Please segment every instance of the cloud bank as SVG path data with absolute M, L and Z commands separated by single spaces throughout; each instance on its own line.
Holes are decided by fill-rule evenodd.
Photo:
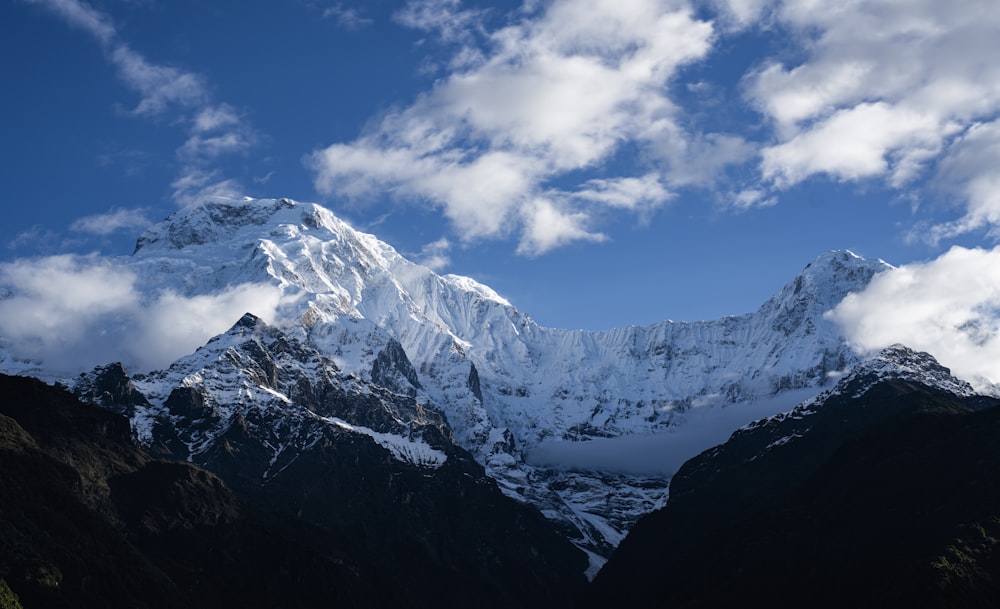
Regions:
M 150 291 L 143 289 L 136 275 L 112 261 L 96 256 L 61 255 L 0 264 L 0 335 L 5 340 L 3 347 L 13 356 L 44 362 L 46 369 L 66 371 L 71 374 L 114 361 L 123 361 L 131 370 L 142 371 L 162 368 L 199 347 L 211 337 L 228 329 L 247 311 L 267 320 L 274 320 L 281 294 L 276 286 L 247 284 L 229 287 L 215 294 L 186 296 L 169 289 Z
M 930 353 L 957 375 L 983 388 L 982 378 L 994 383 L 1000 382 L 1000 247 L 989 250 L 954 247 L 937 259 L 926 263 L 906 265 L 876 276 L 865 290 L 847 296 L 828 316 L 842 327 L 853 346 L 866 351 L 874 351 L 898 343 Z

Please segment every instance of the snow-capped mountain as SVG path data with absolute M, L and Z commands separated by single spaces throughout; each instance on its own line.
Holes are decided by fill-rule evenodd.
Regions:
M 319 441 L 328 429 L 369 437 L 400 461 L 435 470 L 448 459 L 446 452 L 455 449 L 450 430 L 439 412 L 425 407 L 414 398 L 341 372 L 329 358 L 248 313 L 227 332 L 211 339 L 204 347 L 174 363 L 166 370 L 129 378 L 118 364 L 99 368 L 77 380 L 73 390 L 81 397 L 130 417 L 138 443 L 175 458 L 210 466 L 221 450 L 238 450 L 245 461 L 252 455 L 260 460 L 256 474 L 265 481 Z M 392 344 L 376 358 L 376 362 L 391 361 Z M 412 371 L 404 356 L 397 365 L 404 370 Z M 394 380 L 390 374 L 375 376 Z
M 142 234 L 133 255 L 121 263 L 136 275 L 139 289 L 173 291 L 186 297 L 207 296 L 237 285 L 265 286 L 279 294 L 272 311 L 248 311 L 267 319 L 248 318 L 167 369 L 136 376 L 133 386 L 149 403 L 128 406 L 137 435 L 147 445 L 159 443 L 195 459 L 235 426 L 260 437 L 269 473 L 310 443 L 310 427 L 317 421 L 369 436 L 398 457 L 433 467 L 449 437 L 473 454 L 508 495 L 536 504 L 548 517 L 561 521 L 568 536 L 591 553 L 596 567 L 638 517 L 664 501 L 668 468 L 595 464 L 586 472 L 567 471 L 575 464 L 547 460 L 543 468 L 526 463 L 540 448 L 559 455 L 561 445 L 604 447 L 614 439 L 616 450 L 627 449 L 627 440 L 671 433 L 706 411 L 754 412 L 754 417 L 788 410 L 803 397 L 816 394 L 840 372 L 860 360 L 823 314 L 890 265 L 841 251 L 824 254 L 754 312 L 713 321 L 663 323 L 596 332 L 543 328 L 494 291 L 468 277 L 442 276 L 409 261 L 375 237 L 354 230 L 323 207 L 286 200 L 214 200 L 180 211 Z M 328 392 L 371 397 L 372 413 L 340 412 L 326 405 Z M 85 395 L 96 374 L 81 379 L 76 390 Z M 403 396 L 408 405 L 403 413 L 395 405 L 394 396 Z M 176 437 L 156 436 L 171 426 L 177 428 Z

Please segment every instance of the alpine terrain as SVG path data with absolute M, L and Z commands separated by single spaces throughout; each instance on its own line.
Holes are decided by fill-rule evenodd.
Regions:
M 858 366 L 831 389 L 787 413 L 754 422 L 736 431 L 727 442 L 691 458 L 673 477 L 668 505 L 640 520 L 593 583 L 584 606 L 601 608 L 611 602 L 631 607 L 845 607 L 994 607 L 1000 600 L 1000 481 L 996 474 L 1000 465 L 1000 399 L 978 395 L 968 383 L 953 377 L 929 355 L 896 344 Z
M 466 277 L 437 274 L 410 261 L 373 236 L 356 231 L 321 206 L 282 199 L 214 199 L 176 213 L 140 236 L 133 254 L 118 263 L 136 278 L 136 289 L 193 298 L 245 286 L 277 294 L 275 306 L 233 319 L 231 328 L 163 369 L 141 369 L 137 362 L 112 363 L 78 374 L 26 359 L 0 345 L 0 371 L 60 382 L 83 400 L 128 417 L 136 443 L 151 456 L 189 462 L 208 469 L 246 497 L 261 488 L 309 484 L 309 476 L 340 471 L 334 448 L 349 438 L 354 448 L 429 480 L 456 467 L 483 484 L 495 484 L 505 497 L 536 507 L 563 536 L 588 553 L 592 577 L 640 516 L 665 504 L 668 479 L 684 460 L 726 439 L 731 431 L 753 420 L 783 412 L 826 389 L 861 359 L 823 314 L 890 265 L 842 251 L 824 253 L 753 313 L 711 321 L 662 323 L 595 332 L 542 327 L 487 286 Z M 308 511 L 308 489 L 289 490 L 288 505 Z M 396 502 L 415 501 L 409 486 L 394 488 L 391 475 L 385 479 Z

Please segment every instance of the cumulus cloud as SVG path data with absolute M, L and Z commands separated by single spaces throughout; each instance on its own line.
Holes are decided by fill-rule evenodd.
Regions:
M 537 198 L 524 207 L 524 230 L 517 251 L 522 254 L 537 255 L 571 242 L 580 240 L 601 241 L 605 239 L 604 235 L 588 230 L 588 223 L 590 218 L 586 213 L 569 211 L 562 208 L 556 202 L 543 198 Z
M 901 343 L 911 348 L 929 352 L 957 375 L 974 383 L 983 378 L 1000 383 L 1000 248 L 989 250 L 954 247 L 937 259 L 926 263 L 906 265 L 876 276 L 863 291 L 848 295 L 828 316 L 842 327 L 851 343 L 862 350 L 874 351 L 896 343 Z
M 134 370 L 149 370 L 164 367 L 179 357 L 193 351 L 210 337 L 226 330 L 248 311 L 271 321 L 275 317 L 281 294 L 276 286 L 251 284 L 232 286 L 213 294 L 186 296 L 171 290 L 145 290 L 136 275 L 113 261 L 95 256 L 61 255 L 0 264 L 0 332 L 8 352 L 17 357 L 42 361 L 47 368 L 72 374 L 110 361 L 122 361 Z
M 671 160 L 661 142 L 685 137 L 668 94 L 669 82 L 681 67 L 707 55 L 713 34 L 712 24 L 696 18 L 687 7 L 672 7 L 650 0 L 573 2 L 561 0 L 541 6 L 526 4 L 521 21 L 487 33 L 477 12 L 461 10 L 455 0 L 440 0 L 428 3 L 411 3 L 396 18 L 406 25 L 439 33 L 440 38 L 461 43 L 450 73 L 408 107 L 390 113 L 353 142 L 335 144 L 311 155 L 316 186 L 322 193 L 357 198 L 387 191 L 399 199 L 420 200 L 440 208 L 463 240 L 520 235 L 520 252 L 536 254 L 576 240 L 602 240 L 597 221 L 605 209 L 646 209 L 667 200 Z M 607 165 L 626 143 L 647 150 L 653 174 L 603 176 L 600 181 L 582 180 L 575 186 L 565 186 L 567 176 Z M 484 47 L 474 47 L 468 40 L 477 36 L 485 39 Z
M 75 220 L 70 226 L 70 230 L 104 236 L 109 235 L 121 230 L 127 230 L 144 229 L 152 223 L 146 216 L 146 210 L 134 208 L 116 208 L 105 213 L 86 216 Z
M 781 189 L 820 174 L 839 180 L 881 179 L 894 188 L 905 188 L 927 176 L 965 198 L 968 208 L 965 218 L 937 230 L 938 237 L 995 225 L 1000 215 L 1000 201 L 985 194 L 986 187 L 995 182 L 996 170 L 974 161 L 977 171 L 958 172 L 953 169 L 993 135 L 979 124 L 991 122 L 1000 110 L 1000 65 L 993 58 L 1000 53 L 1000 5 L 988 0 L 962 0 L 947 4 L 926 0 L 900 3 L 892 0 L 851 1 L 831 4 L 810 1 L 718 0 L 735 22 L 762 21 L 787 31 L 803 53 L 795 64 L 769 60 L 746 77 L 746 91 L 750 102 L 772 122 L 775 140 L 762 149 L 761 168 L 763 179 Z
M 932 241 L 936 241 L 987 227 L 990 237 L 1000 238 L 1000 166 L 996 161 L 1000 156 L 1000 121 L 995 120 L 990 122 L 975 124 L 953 144 L 950 153 L 941 164 L 937 177 L 939 185 L 949 191 L 958 193 L 967 204 L 967 211 L 963 217 L 953 222 L 933 227 L 929 236 Z

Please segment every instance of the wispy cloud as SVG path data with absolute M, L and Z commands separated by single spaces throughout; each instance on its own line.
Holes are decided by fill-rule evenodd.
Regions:
M 437 33 L 440 38 L 458 45 L 450 73 L 408 107 L 389 114 L 353 142 L 335 144 L 312 155 L 317 189 L 324 193 L 359 198 L 387 192 L 401 200 L 421 201 L 440 208 L 463 240 L 517 236 L 521 253 L 538 254 L 577 240 L 603 241 L 600 217 L 610 209 L 644 212 L 670 199 L 670 184 L 682 182 L 685 143 L 694 139 L 676 120 L 677 109 L 669 98 L 669 83 L 681 67 L 705 57 L 710 49 L 714 28 L 684 7 L 672 8 L 654 0 L 573 2 L 561 0 L 542 6 L 529 3 L 518 22 L 488 33 L 483 25 L 481 12 L 462 10 L 456 0 L 412 3 L 396 17 L 403 24 Z M 580 173 L 607 166 L 626 145 L 644 149 L 648 158 L 639 176 L 613 171 L 594 182 L 591 175 L 573 184 Z M 704 137 L 705 148 L 731 147 L 730 142 Z M 728 159 L 734 156 L 702 150 L 699 154 Z
M 183 188 L 175 191 L 174 200 L 183 206 L 199 199 L 197 193 L 191 189 L 191 174 L 212 174 L 211 164 L 223 156 L 246 151 L 256 145 L 258 139 L 255 130 L 231 105 L 214 101 L 207 82 L 202 76 L 178 67 L 153 63 L 122 40 L 112 18 L 82 0 L 26 0 L 31 3 L 44 7 L 70 24 L 91 34 L 100 45 L 109 63 L 115 68 L 120 79 L 141 97 L 134 108 L 129 111 L 131 115 L 148 118 L 170 116 L 172 121 L 185 126 L 190 136 L 176 152 L 184 167 L 177 181 Z
M 90 215 L 78 219 L 71 224 L 70 230 L 102 236 L 106 236 L 122 230 L 128 230 L 143 229 L 152 224 L 146 215 L 147 210 L 138 208 L 116 208 L 102 214 Z
M 77 0 L 26 0 L 28 3 L 45 6 L 75 27 L 82 29 L 95 37 L 101 44 L 112 45 L 117 37 L 116 29 L 107 15 L 95 9 L 88 4 Z
M 435 34 L 444 42 L 471 42 L 478 36 L 485 36 L 486 32 L 481 23 L 484 14 L 483 10 L 461 8 L 461 0 L 410 0 L 405 7 L 394 15 L 395 20 L 406 27 Z M 482 57 L 477 51 L 474 55 Z
M 191 164 L 204 164 L 226 155 L 245 152 L 253 147 L 257 140 L 256 134 L 238 114 L 235 109 L 227 104 L 218 104 L 201 108 L 194 117 L 190 136 L 177 151 L 179 158 Z
M 47 245 L 59 240 L 59 236 L 50 229 L 46 229 L 40 225 L 34 225 L 28 229 L 20 232 L 11 241 L 7 243 L 7 249 L 16 250 L 31 246 L 38 247 L 40 243 Z
M 340 27 L 346 30 L 352 31 L 361 29 L 374 23 L 373 19 L 365 16 L 361 10 L 355 7 L 349 7 L 339 2 L 324 9 L 321 16 L 325 19 L 331 19 Z
M 440 271 L 449 265 L 451 261 L 449 255 L 452 245 L 450 241 L 446 238 L 441 238 L 424 246 L 416 257 L 417 262 L 435 271 Z
M 182 172 L 170 185 L 173 191 L 173 199 L 180 207 L 188 207 L 211 197 L 238 198 L 246 192 L 243 186 L 238 180 L 223 177 L 222 171 L 216 170 L 208 170 L 195 166 L 187 166 Z

